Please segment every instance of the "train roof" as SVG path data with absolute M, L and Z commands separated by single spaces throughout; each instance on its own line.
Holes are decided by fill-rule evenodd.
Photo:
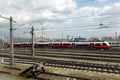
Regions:
M 72 42 L 75 43 L 109 43 L 105 41 L 106 42 Z
M 49 44 L 51 42 L 36 42 L 34 43 L 41 44 Z

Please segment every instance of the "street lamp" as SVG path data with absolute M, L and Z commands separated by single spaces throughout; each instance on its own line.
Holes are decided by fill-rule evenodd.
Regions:
M 17 21 L 13 21 L 13 18 L 12 17 L 8 18 L 0 15 L 0 18 L 8 19 L 10 22 L 10 64 L 13 65 L 14 63 L 14 53 L 13 40 L 13 22 L 15 22 Z

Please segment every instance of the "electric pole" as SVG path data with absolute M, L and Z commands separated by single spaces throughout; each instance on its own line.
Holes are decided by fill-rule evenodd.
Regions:
M 63 40 L 63 31 L 62 33 L 62 42 Z
M 14 54 L 13 41 L 13 19 L 14 18 L 10 17 L 10 55 L 11 53 L 10 58 L 10 64 L 13 65 L 14 63 Z
M 115 32 L 115 39 L 117 42 L 117 32 Z
M 42 32 L 42 41 L 44 41 L 44 32 L 45 28 L 43 27 L 41 28 Z
M 0 15 L 0 18 L 8 19 L 10 22 L 10 51 L 9 49 L 10 53 L 10 65 L 13 65 L 14 63 L 14 53 L 13 40 L 13 18 L 11 16 L 10 18 L 4 17 Z M 15 20 L 14 22 L 16 22 Z
M 32 41 L 32 56 L 34 56 L 34 29 L 33 25 L 31 29 Z

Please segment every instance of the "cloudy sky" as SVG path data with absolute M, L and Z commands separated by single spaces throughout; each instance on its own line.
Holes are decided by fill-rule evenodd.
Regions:
M 120 0 L 0 0 L 0 15 L 4 17 L 8 17 L 12 16 L 14 21 L 16 21 L 16 23 L 13 23 L 14 31 L 14 37 L 30 37 L 29 31 L 30 33 L 31 29 L 31 26 L 34 26 L 35 30 L 35 33 L 36 37 L 41 37 L 42 35 L 42 27 L 43 29 L 44 37 L 51 38 L 60 38 L 68 36 L 68 35 L 72 37 L 76 37 L 80 36 L 85 38 L 94 37 L 98 37 L 98 38 L 106 36 L 115 36 L 115 32 L 117 32 L 119 36 L 120 32 Z M 5 18 L 0 18 L 0 36 L 10 37 L 9 36 L 9 20 L 3 19 Z

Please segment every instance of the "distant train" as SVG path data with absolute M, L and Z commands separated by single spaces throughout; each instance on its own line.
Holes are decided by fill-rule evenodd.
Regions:
M 79 48 L 77 49 L 82 48 L 98 49 L 109 49 L 110 48 L 110 44 L 107 42 L 34 42 L 34 47 L 37 48 Z M 25 43 L 14 43 L 14 47 L 32 47 L 32 44 L 27 42 L 23 42 Z M 9 47 L 10 47 L 9 43 L 8 46 Z
M 109 43 L 111 47 L 120 47 L 120 41 L 108 41 L 108 43 Z

